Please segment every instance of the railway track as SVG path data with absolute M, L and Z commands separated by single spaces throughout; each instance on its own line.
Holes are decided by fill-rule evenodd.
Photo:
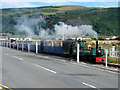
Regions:
M 116 68 L 120 69 L 120 64 L 118 64 L 108 63 L 108 66 L 116 67 Z

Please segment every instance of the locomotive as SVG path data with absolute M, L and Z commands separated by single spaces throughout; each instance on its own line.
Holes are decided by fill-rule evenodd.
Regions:
M 96 42 L 96 47 L 92 48 L 88 48 L 86 44 L 86 41 L 80 40 L 63 40 L 65 41 L 59 40 L 43 40 L 45 41 L 41 40 L 28 40 L 24 41 L 16 40 L 18 41 L 14 41 L 14 43 L 11 43 L 11 41 L 7 42 L 9 41 L 1 41 L 1 45 L 6 46 L 7 46 L 8 43 L 8 47 L 15 48 L 22 49 L 22 47 L 25 49 L 23 50 L 28 50 L 29 47 L 30 49 L 30 51 L 35 52 L 36 50 L 36 41 L 38 44 L 38 52 L 41 53 L 46 53 L 59 55 L 64 56 L 71 57 L 75 57 L 76 59 L 77 53 L 77 45 L 78 43 L 80 47 L 79 48 L 80 52 L 79 50 L 80 60 L 83 60 L 95 63 L 104 63 L 106 59 L 106 57 L 104 57 L 104 50 L 99 47 L 98 46 L 98 39 Z M 23 46 L 22 45 L 23 43 Z
M 104 50 L 99 47 L 98 46 L 98 41 L 96 41 L 96 47 L 92 48 L 88 48 L 86 44 L 86 41 L 78 40 L 80 41 L 64 41 L 63 44 L 63 53 L 66 54 L 70 55 L 71 56 L 76 57 L 77 53 L 77 42 L 79 44 L 80 48 L 79 47 L 80 52 L 79 50 L 80 60 L 83 60 L 95 63 L 104 63 L 106 58 L 105 56 L 104 58 Z

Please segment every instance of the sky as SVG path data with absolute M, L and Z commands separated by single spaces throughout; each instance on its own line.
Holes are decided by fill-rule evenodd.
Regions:
M 36 7 L 47 6 L 51 6 L 66 5 L 79 5 L 89 7 L 102 7 L 106 8 L 111 7 L 118 7 L 118 4 L 119 0 L 1 0 L 0 3 L 0 8 L 15 8 L 30 7 Z

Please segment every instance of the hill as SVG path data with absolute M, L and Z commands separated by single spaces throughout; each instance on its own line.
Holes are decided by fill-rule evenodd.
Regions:
M 9 32 L 13 34 L 24 34 L 24 32 L 18 32 L 16 28 L 15 29 L 15 25 L 17 25 L 18 21 L 18 19 L 20 19 L 24 17 L 31 18 L 29 19 L 36 18 L 40 18 L 42 16 L 44 18 L 45 22 L 41 24 L 41 23 L 38 24 L 39 26 L 45 29 L 50 29 L 50 32 L 54 32 L 54 25 L 61 21 L 69 25 L 77 26 L 85 24 L 89 24 L 92 25 L 94 30 L 100 35 L 118 35 L 118 9 L 120 8 L 103 8 L 87 7 L 76 5 L 67 5 L 63 6 L 48 6 L 44 7 L 28 8 L 16 8 L 6 9 L 2 9 L 2 13 L 0 13 L 0 14 L 2 17 L 2 30 L 4 33 Z M 38 32 L 35 27 L 33 30 L 34 31 L 38 34 Z

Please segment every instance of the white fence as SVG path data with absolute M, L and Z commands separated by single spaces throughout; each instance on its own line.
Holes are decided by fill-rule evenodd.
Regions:
M 112 57 L 116 58 L 120 58 L 120 51 L 109 51 L 109 56 Z

